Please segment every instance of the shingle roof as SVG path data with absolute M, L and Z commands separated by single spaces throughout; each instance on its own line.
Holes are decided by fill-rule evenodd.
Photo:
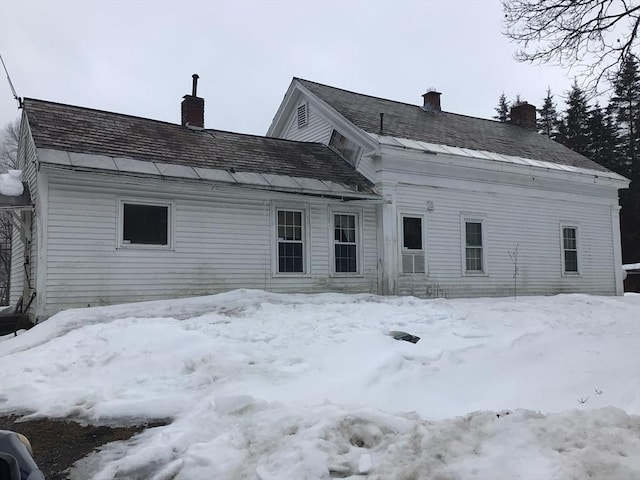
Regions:
M 384 135 L 422 141 L 430 143 L 485 151 L 601 171 L 609 170 L 545 136 L 518 126 L 500 122 L 446 112 L 429 112 L 418 106 L 352 92 L 302 79 L 296 78 L 298 82 L 359 128 L 367 132 L 376 134 L 380 133 L 380 113 L 384 113 Z
M 144 118 L 25 98 L 24 106 L 36 147 L 71 152 L 130 158 L 137 160 L 159 162 L 203 168 L 282 175 L 332 181 L 366 190 L 371 186 L 370 182 L 330 148 L 317 143 L 300 142 L 213 130 L 191 130 L 179 125 Z

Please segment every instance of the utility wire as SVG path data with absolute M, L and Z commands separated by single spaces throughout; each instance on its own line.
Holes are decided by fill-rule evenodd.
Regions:
M 0 62 L 1 62 L 7 77 L 8 82 L 13 95 L 18 104 L 18 108 L 22 108 L 22 102 L 20 98 L 18 97 L 15 89 L 12 82 L 8 71 L 5 63 L 0 53 Z

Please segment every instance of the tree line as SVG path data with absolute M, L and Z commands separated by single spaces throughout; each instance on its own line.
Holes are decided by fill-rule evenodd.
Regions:
M 537 110 L 537 129 L 539 133 L 545 135 L 609 169 L 631 180 L 630 188 L 620 192 L 621 216 L 621 229 L 623 252 L 623 263 L 640 263 L 640 62 L 636 56 L 630 54 L 620 65 L 611 82 L 610 96 L 605 106 L 598 102 L 590 103 L 586 92 L 575 82 L 566 94 L 564 110 L 560 110 L 552 92 L 548 88 L 541 107 Z M 499 98 L 494 119 L 505 122 L 509 120 L 509 110 L 511 105 L 520 102 L 519 97 L 510 103 L 503 93 Z

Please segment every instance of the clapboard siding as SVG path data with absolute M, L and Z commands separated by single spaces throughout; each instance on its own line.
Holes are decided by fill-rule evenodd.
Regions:
M 400 294 L 461 296 L 512 295 L 514 266 L 509 254 L 518 244 L 518 293 L 527 295 L 572 292 L 615 294 L 614 251 L 612 236 L 611 206 L 576 196 L 574 200 L 561 200 L 548 198 L 534 191 L 522 189 L 518 194 L 502 192 L 474 192 L 456 188 L 453 181 L 451 188 L 444 189 L 425 186 L 397 185 L 397 200 L 398 216 L 404 211 L 423 212 L 426 217 L 425 233 L 428 275 L 400 275 L 398 285 Z M 487 276 L 463 275 L 463 253 L 462 219 L 464 215 L 484 217 L 484 242 L 486 250 Z M 562 275 L 561 221 L 578 226 L 579 262 L 580 275 Z M 433 210 L 428 212 L 426 205 L 428 201 L 433 202 Z
M 37 170 L 36 165 L 37 159 L 36 150 L 25 115 L 23 116 L 20 127 L 19 148 L 17 154 L 17 163 L 16 168 L 22 170 L 22 180 L 27 183 L 33 202 L 37 204 L 38 198 Z M 21 240 L 19 232 L 14 228 L 12 236 L 12 258 L 10 280 L 10 304 L 15 305 L 23 294 L 24 288 L 24 246 Z M 37 269 L 37 257 L 38 211 L 32 212 L 31 229 L 31 260 L 28 270 L 29 278 L 34 289 Z M 23 216 L 22 212 L 17 214 Z
M 49 191 L 47 237 L 46 305 L 41 315 L 45 317 L 65 308 L 208 294 L 236 288 L 259 288 L 279 292 L 315 292 L 331 290 L 357 292 L 377 292 L 377 253 L 375 204 L 358 208 L 363 222 L 363 275 L 346 277 L 331 276 L 330 213 L 332 208 L 343 210 L 338 202 L 307 196 L 303 197 L 221 186 L 212 191 L 210 185 L 138 178 L 133 189 L 126 177 L 104 176 L 97 178 L 91 174 L 74 172 L 63 175 L 52 171 L 49 175 Z M 169 201 L 173 207 L 173 249 L 117 247 L 119 198 Z M 304 208 L 309 211 L 310 253 L 310 272 L 304 276 L 280 276 L 272 274 L 273 230 L 273 204 Z
M 23 270 L 24 254 L 24 246 L 20 240 L 20 234 L 14 226 L 12 233 L 11 267 L 10 278 L 10 305 L 15 306 L 23 292 L 24 280 Z
M 307 106 L 308 123 L 302 127 L 298 127 L 297 118 L 297 109 L 294 109 L 292 114 L 288 121 L 284 134 L 282 138 L 299 141 L 314 142 L 328 144 L 331 136 L 332 128 L 331 124 L 319 114 L 318 110 L 310 102 Z

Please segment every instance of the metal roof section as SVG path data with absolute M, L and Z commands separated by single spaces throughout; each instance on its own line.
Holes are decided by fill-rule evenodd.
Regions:
M 301 188 L 300 182 L 299 184 L 294 177 L 286 177 L 277 175 L 269 174 L 262 174 L 262 176 L 268 184 L 274 187 L 286 188 L 297 189 L 295 188 Z
M 382 145 L 399 148 L 397 147 L 433 154 L 444 154 L 462 157 L 479 159 L 513 164 L 549 170 L 554 170 L 609 178 L 617 180 L 627 180 L 622 176 L 610 171 L 595 170 L 563 164 L 561 164 L 486 151 L 476 150 L 445 145 L 439 145 L 426 142 L 368 133 Z
M 41 163 L 68 168 L 76 168 L 136 175 L 140 174 L 165 177 L 169 177 L 246 186 L 253 186 L 271 190 L 284 191 L 293 193 L 300 192 L 322 195 L 339 196 L 368 199 L 383 198 L 371 191 L 361 192 L 354 189 L 350 186 L 330 181 L 326 181 L 310 178 L 248 172 L 239 172 L 169 164 L 157 162 L 146 162 L 119 157 L 115 158 L 101 155 L 77 154 L 47 149 L 37 149 L 38 158 Z M 7 197 L 6 202 L 10 202 L 18 197 Z M 71 156 L 75 161 L 70 161 Z
M 210 181 L 228 183 L 235 183 L 234 177 L 228 172 L 224 170 L 216 170 L 199 167 L 194 167 L 195 171 L 202 180 L 206 180 Z
M 162 176 L 176 177 L 181 178 L 187 178 L 198 179 L 200 178 L 197 173 L 192 167 L 183 165 L 177 165 L 165 163 L 154 163 L 154 164 L 159 171 Z
M 134 173 L 154 175 L 159 175 L 161 174 L 156 165 L 152 162 L 148 162 L 115 156 L 114 161 L 118 170 Z M 39 155 L 41 155 L 42 150 L 38 150 Z M 40 157 L 41 161 L 47 161 Z
M 72 166 L 108 170 L 117 170 L 117 167 L 112 157 L 100 155 L 93 155 L 69 152 L 69 158 Z

